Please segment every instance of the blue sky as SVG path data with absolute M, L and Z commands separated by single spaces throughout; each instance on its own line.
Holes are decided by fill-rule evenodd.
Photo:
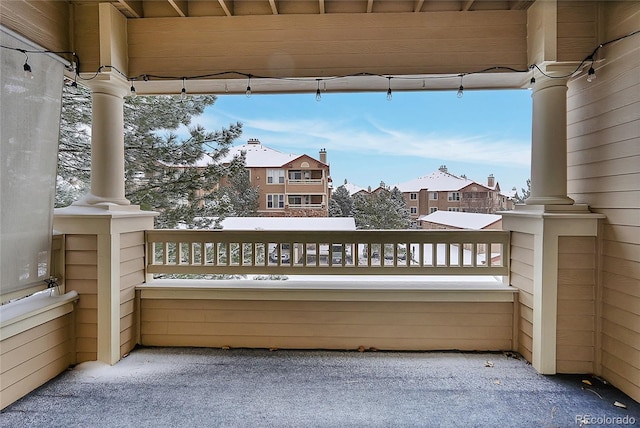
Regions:
M 317 158 L 319 149 L 326 148 L 334 183 L 337 187 L 346 180 L 362 187 L 376 187 L 382 181 L 391 186 L 436 171 L 440 165 L 447 165 L 449 172 L 458 175 L 465 174 L 471 179 L 484 183 L 489 174 L 494 174 L 503 191 L 516 187 L 520 191 L 530 174 L 531 94 L 528 90 L 503 91 L 466 91 L 460 100 L 455 91 L 437 92 L 395 92 L 391 101 L 386 101 L 386 93 L 323 93 L 321 101 L 317 102 L 314 94 L 278 95 L 220 95 L 215 105 L 207 108 L 204 115 L 194 120 L 211 130 L 239 121 L 243 123 L 243 135 L 235 144 L 243 144 L 250 138 L 258 138 L 262 144 L 284 152 L 310 155 Z

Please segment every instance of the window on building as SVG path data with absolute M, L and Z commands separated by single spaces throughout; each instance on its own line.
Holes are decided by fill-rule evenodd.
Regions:
M 430 195 L 431 200 L 438 200 L 438 192 L 431 192 Z
M 285 171 L 280 169 L 268 169 L 267 172 L 267 183 L 270 184 L 283 184 L 285 181 Z
M 460 199 L 460 192 L 448 192 L 448 201 L 459 201 Z
M 456 207 L 450 207 L 449 206 L 448 211 L 453 212 L 460 212 L 460 208 Z
M 411 192 L 413 193 L 410 193 L 410 200 L 416 200 L 418 199 L 418 195 L 419 194 Z
M 267 208 L 284 208 L 284 195 L 282 194 L 268 194 L 267 197 Z
M 431 207 L 429 210 L 430 213 L 433 213 L 437 211 L 439 209 L 436 207 Z
M 417 214 L 417 211 L 418 213 L 417 207 L 410 207 L 410 213 L 413 214 Z
M 311 179 L 311 171 L 305 170 L 289 170 L 288 172 L 288 176 L 289 180 L 298 181 Z

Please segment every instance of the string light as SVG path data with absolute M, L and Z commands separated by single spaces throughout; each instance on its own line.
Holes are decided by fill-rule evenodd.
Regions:
M 180 96 L 180 100 L 183 101 L 187 99 L 187 95 L 186 88 L 185 84 L 186 78 L 183 77 L 182 82 L 183 82 L 181 91 Z
M 460 85 L 457 92 L 457 98 L 462 98 L 463 96 L 464 87 L 462 83 L 463 77 L 462 73 L 460 76 Z
M 321 95 L 320 86 L 320 80 L 322 79 L 317 79 L 317 88 L 315 98 L 317 102 L 320 102 L 322 97 Z
M 130 89 L 130 95 L 133 99 L 134 98 L 137 96 L 136 89 L 135 89 L 133 81 L 132 81 Z
M 248 82 L 247 87 L 245 93 L 245 94 L 247 97 L 251 97 L 252 93 L 251 87 L 250 85 L 252 76 L 250 74 L 246 77 L 248 77 Z
M 593 66 L 593 61 L 592 63 L 589 69 L 588 68 L 587 78 L 587 82 L 592 83 L 597 77 L 595 73 L 595 70 Z
M 387 99 L 392 100 L 391 78 L 396 78 L 404 80 L 422 80 L 422 89 L 426 89 L 426 80 L 439 79 L 450 79 L 457 76 L 461 78 L 457 94 L 457 98 L 462 98 L 464 92 L 463 79 L 464 75 L 486 73 L 496 71 L 506 71 L 514 73 L 525 73 L 537 69 L 540 74 L 551 79 L 564 79 L 576 76 L 583 68 L 585 64 L 590 62 L 590 66 L 587 72 L 587 82 L 593 82 L 596 78 L 596 72 L 594 68 L 594 58 L 599 50 L 609 45 L 640 34 L 640 29 L 600 44 L 571 71 L 564 75 L 557 75 L 549 74 L 537 64 L 531 64 L 526 71 L 505 66 L 496 66 L 470 72 L 454 75 L 420 76 L 384 76 L 379 74 L 363 72 L 339 76 L 323 78 L 315 78 L 318 84 L 316 95 L 317 100 L 321 99 L 320 86 L 320 81 L 324 82 L 323 87 L 326 92 L 326 81 L 347 78 L 366 76 L 373 77 L 383 77 L 388 79 Z M 117 73 L 127 80 L 131 81 L 132 97 L 135 92 L 133 81 L 141 79 L 145 81 L 153 80 L 183 80 L 183 87 L 180 95 L 181 101 L 187 98 L 185 83 L 186 79 L 204 79 L 232 75 L 247 76 L 248 82 L 245 94 L 250 97 L 252 93 L 251 86 L 251 79 L 255 77 L 263 79 L 286 80 L 300 82 L 308 81 L 312 78 L 258 76 L 236 71 L 227 71 L 183 77 L 164 75 L 152 75 L 144 74 L 130 77 L 112 65 L 101 65 L 91 77 L 84 77 L 79 74 L 80 66 L 80 60 L 76 53 L 71 51 L 29 50 L 1 45 L 0 48 L 7 49 L 23 53 L 26 57 L 22 68 L 26 77 L 33 78 L 32 68 L 28 61 L 30 53 L 45 54 L 66 54 L 72 56 L 71 62 L 72 66 L 66 69 L 76 72 L 74 82 L 69 85 L 77 89 L 77 79 L 88 81 L 95 79 L 105 68 Z M 529 84 L 534 85 L 536 79 L 532 76 Z M 225 92 L 229 91 L 225 82 Z
M 31 66 L 28 63 L 28 57 L 27 53 L 23 50 L 22 52 L 25 56 L 25 62 L 23 66 L 23 69 L 25 77 L 28 78 L 33 79 L 33 75 Z

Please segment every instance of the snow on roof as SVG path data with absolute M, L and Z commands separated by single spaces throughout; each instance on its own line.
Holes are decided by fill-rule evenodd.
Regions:
M 464 229 L 480 230 L 502 219 L 502 215 L 491 214 L 487 214 L 460 212 L 456 212 L 440 210 L 427 215 L 420 216 L 418 220 Z
M 288 230 L 311 231 L 337 231 L 356 230 L 355 220 L 351 217 L 227 217 L 221 223 L 222 228 L 226 230 Z
M 458 177 L 449 173 L 438 170 L 427 175 L 402 183 L 395 185 L 401 192 L 416 192 L 426 188 L 430 191 L 457 191 L 475 182 L 472 180 L 465 178 Z
M 234 156 L 239 155 L 244 151 L 247 167 L 280 167 L 298 158 L 303 155 L 298 154 L 284 153 L 261 144 L 259 140 L 255 139 L 250 139 L 248 143 L 237 146 L 230 147 L 227 155 L 219 161 L 223 164 L 231 162 Z M 210 156 L 206 155 L 197 161 L 195 166 L 203 167 L 209 165 L 212 160 Z
M 365 188 L 355 185 L 351 183 L 346 183 L 341 186 L 344 186 L 351 196 L 361 191 L 366 190 Z

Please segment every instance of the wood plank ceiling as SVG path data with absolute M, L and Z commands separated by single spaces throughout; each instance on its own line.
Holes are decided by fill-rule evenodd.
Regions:
M 247 75 L 253 75 L 252 89 L 261 92 L 314 92 L 321 87 L 333 91 L 385 91 L 392 86 L 394 91 L 411 90 L 456 90 L 461 83 L 457 73 L 468 73 L 494 66 L 526 69 L 526 11 L 534 1 L 446 0 L 109 0 L 128 20 L 128 64 L 130 76 L 135 76 L 137 93 L 180 93 L 184 79 L 146 79 L 153 75 L 188 76 L 218 76 L 194 79 L 188 82 L 188 90 L 193 93 L 244 93 L 248 85 Z M 495 73 L 470 74 L 464 78 L 465 88 L 517 88 L 526 86 L 530 78 L 526 73 L 510 73 L 500 70 Z M 71 0 L 75 4 L 105 3 L 104 0 Z M 450 79 L 432 78 L 442 74 L 452 75 Z M 258 80 L 259 76 L 274 76 L 272 80 Z M 234 76 L 227 74 L 231 69 L 240 73 Z
M 123 14 L 129 18 L 217 16 L 230 16 L 296 14 L 364 13 L 389 13 L 445 11 L 510 10 L 520 10 L 527 9 L 534 1 L 520 0 L 494 1 L 482 0 L 445 1 L 441 0 L 165 0 L 110 0 Z

